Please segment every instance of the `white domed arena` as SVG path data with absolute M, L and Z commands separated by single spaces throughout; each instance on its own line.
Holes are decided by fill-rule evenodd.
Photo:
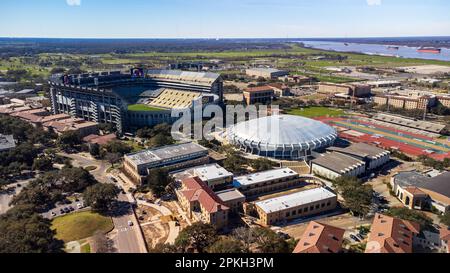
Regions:
M 305 159 L 314 150 L 331 146 L 337 138 L 337 133 L 335 129 L 319 121 L 298 116 L 286 115 L 274 115 L 242 122 L 228 128 L 227 133 L 227 138 L 230 143 L 237 146 L 246 152 L 267 157 L 284 160 L 292 160 Z

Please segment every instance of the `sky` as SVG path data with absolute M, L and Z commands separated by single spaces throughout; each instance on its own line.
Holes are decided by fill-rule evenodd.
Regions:
M 446 0 L 0 0 L 0 37 L 92 38 L 275 38 L 376 37 L 430 36 L 450 36 L 450 1 Z

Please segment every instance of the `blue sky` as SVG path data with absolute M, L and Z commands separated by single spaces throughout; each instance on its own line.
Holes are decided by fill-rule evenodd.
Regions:
M 277 37 L 281 38 L 310 37 L 351 37 L 428 36 L 450 36 L 450 1 L 446 0 L 0 0 L 0 37 L 56 37 L 71 38 L 75 37 L 90 38 L 239 38 L 247 37 L 253 38 Z

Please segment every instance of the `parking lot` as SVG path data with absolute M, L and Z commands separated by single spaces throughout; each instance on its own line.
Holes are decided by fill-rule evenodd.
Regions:
M 42 214 L 44 218 L 50 219 L 70 213 L 86 209 L 84 202 L 81 196 L 77 196 L 79 197 L 72 197 L 67 199 L 66 201 L 57 203 L 55 208 L 52 209 Z

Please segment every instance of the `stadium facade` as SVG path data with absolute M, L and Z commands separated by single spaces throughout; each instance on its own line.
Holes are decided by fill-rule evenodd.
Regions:
M 171 123 L 175 120 L 171 116 L 171 109 L 180 109 L 191 108 L 195 101 L 200 100 L 205 104 L 212 103 L 220 103 L 223 99 L 223 81 L 219 74 L 200 72 L 189 72 L 177 70 L 155 70 L 131 69 L 129 73 L 123 73 L 119 71 L 72 75 L 53 75 L 49 81 L 52 107 L 53 114 L 64 113 L 90 121 L 114 124 L 119 132 L 134 127 L 151 126 L 161 123 Z M 137 106 L 133 109 L 132 105 Z
M 287 115 L 274 115 L 251 120 L 239 123 L 227 129 L 227 138 L 230 143 L 249 153 L 272 158 L 284 160 L 300 160 L 305 159 L 311 155 L 312 151 L 330 146 L 333 144 L 337 137 L 337 132 L 331 127 L 319 121 L 297 116 Z

